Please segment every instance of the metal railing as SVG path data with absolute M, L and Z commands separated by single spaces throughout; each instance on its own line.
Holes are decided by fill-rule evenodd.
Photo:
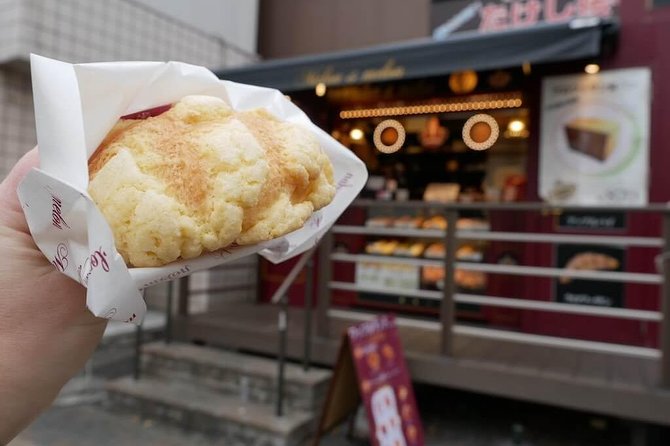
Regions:
M 417 266 L 443 266 L 445 273 L 444 288 L 439 291 L 418 289 L 402 290 L 402 295 L 440 301 L 439 321 L 420 321 L 425 328 L 441 331 L 441 353 L 446 356 L 453 355 L 454 334 L 545 346 L 554 346 L 645 358 L 659 359 L 661 368 L 660 381 L 661 386 L 670 386 L 670 286 L 670 238 L 670 207 L 662 204 L 636 208 L 613 207 L 589 209 L 576 206 L 563 207 L 540 203 L 495 203 L 442 204 L 421 202 L 384 202 L 358 199 L 353 206 L 376 208 L 430 209 L 442 214 L 447 220 L 447 230 L 380 228 L 361 226 L 335 225 L 331 234 L 349 234 L 408 237 L 443 240 L 446 255 L 441 259 L 399 258 L 381 255 L 333 253 L 333 235 L 322 240 L 320 276 L 325 278 L 319 282 L 318 328 L 320 336 L 328 336 L 328 326 L 331 291 L 339 290 L 395 295 L 399 295 L 399 289 L 376 286 L 362 286 L 356 283 L 331 280 L 333 263 L 346 263 L 369 262 L 405 264 Z M 512 276 L 556 278 L 564 277 L 611 282 L 660 285 L 661 307 L 659 311 L 589 306 L 567 303 L 532 300 L 509 297 L 459 293 L 456 288 L 455 273 L 457 269 Z M 660 349 L 542 335 L 460 324 L 455 319 L 457 303 L 614 318 L 661 323 Z M 490 263 L 459 262 L 455 256 L 457 242 L 464 241 L 496 241 L 524 243 L 610 245 L 629 247 L 658 248 L 661 253 L 657 258 L 660 273 L 649 273 L 614 271 L 591 271 L 529 265 L 502 265 Z M 586 211 L 660 214 L 662 218 L 662 237 L 552 234 L 554 233 L 484 231 L 456 229 L 458 216 L 461 211 L 484 211 L 535 212 L 544 215 L 555 215 L 565 211 Z
M 166 300 L 165 305 L 165 319 L 164 340 L 166 344 L 170 344 L 172 342 L 173 308 L 173 299 L 174 281 L 169 281 L 167 284 Z M 144 327 L 142 322 L 141 324 L 136 326 L 135 333 L 133 364 L 133 376 L 136 381 L 141 378 L 142 371 L 141 356 L 142 345 L 144 342 Z M 146 289 L 141 291 L 144 300 L 146 296 Z
M 270 299 L 271 304 L 279 306 L 278 323 L 279 344 L 278 348 L 277 369 L 276 415 L 281 417 L 284 413 L 285 373 L 287 354 L 288 316 L 288 292 L 302 271 L 306 269 L 304 304 L 304 340 L 302 364 L 304 371 L 309 371 L 311 364 L 312 312 L 313 298 L 313 287 L 314 265 L 313 257 L 318 248 L 316 245 L 301 256 Z M 173 312 L 173 301 L 174 281 L 168 282 L 165 309 L 166 320 L 164 341 L 168 344 L 172 342 Z M 143 326 L 139 324 L 136 328 L 133 374 L 135 380 L 140 379 L 142 370 L 141 363 L 141 349 L 143 341 Z M 188 278 L 182 278 L 180 282 L 179 298 L 180 306 L 188 305 Z M 180 308 L 180 314 L 187 314 L 188 308 Z
M 248 284 L 236 285 L 222 287 L 201 289 L 192 289 L 190 283 L 190 277 L 188 276 L 167 282 L 167 288 L 165 298 L 165 323 L 163 340 L 167 345 L 172 342 L 174 334 L 174 318 L 175 314 L 174 301 L 177 298 L 178 304 L 177 313 L 181 316 L 187 316 L 189 313 L 189 300 L 191 293 L 212 292 L 227 292 L 251 289 Z M 133 376 L 138 380 L 141 376 L 141 348 L 144 341 L 144 326 L 143 324 L 136 327 L 133 363 Z M 244 268 L 249 268 L 253 264 L 233 265 L 226 265 L 226 270 L 238 270 Z M 146 290 L 143 290 L 143 297 L 144 297 Z
M 303 366 L 305 371 L 309 371 L 311 360 L 311 336 L 312 328 L 311 311 L 313 292 L 313 256 L 318 248 L 314 247 L 304 253 L 296 263 L 272 296 L 270 302 L 275 305 L 279 305 L 278 322 L 279 346 L 278 345 L 277 373 L 276 416 L 284 416 L 284 403 L 285 373 L 287 350 L 288 324 L 288 291 L 304 268 L 306 268 L 306 273 L 304 307 L 305 314 L 304 327 L 304 347 Z

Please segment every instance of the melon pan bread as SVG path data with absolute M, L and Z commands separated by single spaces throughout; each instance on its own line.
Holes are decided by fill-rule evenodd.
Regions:
M 277 238 L 301 227 L 314 211 L 330 203 L 335 193 L 332 165 L 312 133 L 299 125 L 280 121 L 263 109 L 236 113 L 221 99 L 208 96 L 186 96 L 161 115 L 142 119 L 121 119 L 110 132 L 89 161 L 89 193 L 112 228 L 117 248 L 128 264 L 137 267 L 160 266 L 181 258 L 191 258 L 235 244 L 246 245 Z

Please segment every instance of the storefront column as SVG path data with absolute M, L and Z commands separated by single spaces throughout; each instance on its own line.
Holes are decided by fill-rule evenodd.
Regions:
M 670 387 L 670 213 L 663 213 L 663 249 L 661 255 L 661 272 L 663 277 L 663 281 L 661 289 L 661 310 L 663 315 L 660 330 L 661 364 L 660 385 L 667 388 Z

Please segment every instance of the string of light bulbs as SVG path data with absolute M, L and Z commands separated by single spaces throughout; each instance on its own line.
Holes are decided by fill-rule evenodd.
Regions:
M 376 117 L 428 114 L 451 112 L 460 112 L 482 110 L 513 108 L 518 108 L 522 106 L 523 102 L 521 98 L 521 94 L 489 94 L 472 96 L 470 100 L 466 101 L 460 101 L 456 100 L 439 103 L 403 106 L 360 109 L 342 110 L 340 113 L 340 119 L 352 119 Z

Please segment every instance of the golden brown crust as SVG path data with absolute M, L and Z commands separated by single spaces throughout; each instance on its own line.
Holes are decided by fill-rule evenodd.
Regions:
M 264 110 L 235 113 L 222 99 L 205 96 L 188 96 L 162 114 L 141 120 L 119 120 L 89 160 L 89 192 L 112 228 L 118 250 L 129 264 L 136 266 L 159 266 L 177 259 L 196 257 L 204 250 L 211 251 L 235 244 L 252 244 L 278 237 L 301 227 L 313 212 L 329 203 L 335 194 L 332 166 L 312 134 L 296 125 L 282 122 Z

